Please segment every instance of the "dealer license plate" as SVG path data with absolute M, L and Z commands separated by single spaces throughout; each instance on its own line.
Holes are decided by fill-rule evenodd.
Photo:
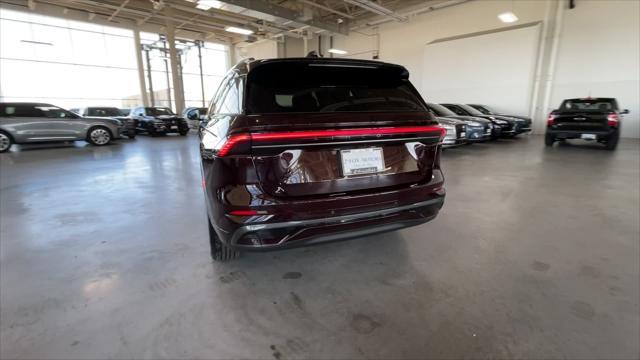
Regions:
M 594 134 L 581 134 L 581 139 L 590 140 L 596 140 L 597 138 L 598 137 Z
M 383 171 L 385 166 L 383 152 L 382 148 L 365 148 L 361 149 L 340 150 L 340 154 L 342 165 L 343 175 L 346 176 L 377 173 Z

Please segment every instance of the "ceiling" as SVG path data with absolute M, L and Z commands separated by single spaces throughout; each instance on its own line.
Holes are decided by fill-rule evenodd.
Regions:
M 314 34 L 331 35 L 338 34 L 347 35 L 352 31 L 392 21 L 405 22 L 417 14 L 459 4 L 470 0 L 0 0 L 0 6 L 48 15 L 125 27 L 136 27 L 143 31 L 164 33 L 168 27 L 175 27 L 177 37 L 188 39 L 197 39 L 237 44 L 261 39 L 278 38 L 285 36 L 311 38 Z M 229 26 L 250 30 L 254 33 L 248 36 L 225 31 Z

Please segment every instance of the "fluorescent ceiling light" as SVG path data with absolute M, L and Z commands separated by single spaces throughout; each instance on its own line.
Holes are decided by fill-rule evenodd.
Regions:
M 198 4 L 197 4 L 196 8 L 204 10 L 209 10 L 207 9 L 214 8 L 219 9 L 223 7 L 224 4 L 220 1 L 216 0 L 198 0 Z
M 506 23 L 510 23 L 518 21 L 518 17 L 512 12 L 511 11 L 507 11 L 498 15 L 498 17 L 502 22 Z
M 249 35 L 254 33 L 252 30 L 248 29 L 229 26 L 230 27 L 225 27 L 225 31 L 229 32 L 236 33 L 244 35 Z
M 343 55 L 347 54 L 347 51 L 333 48 L 327 50 L 329 51 L 327 52 L 335 54 Z

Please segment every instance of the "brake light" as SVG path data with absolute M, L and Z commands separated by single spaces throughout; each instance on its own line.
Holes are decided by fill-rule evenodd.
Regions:
M 555 124 L 555 122 L 556 114 L 550 113 L 547 120 L 547 125 L 550 126 Z
M 617 113 L 612 113 L 607 116 L 607 121 L 609 126 L 617 127 L 619 123 L 619 117 Z
M 441 142 L 446 134 L 446 130 L 440 126 L 414 126 L 412 127 L 386 128 L 339 129 L 341 130 L 316 130 L 302 131 L 243 134 L 232 135 L 220 149 L 217 155 L 221 157 L 228 155 L 231 150 L 239 144 L 250 141 L 254 142 L 271 141 L 316 139 L 340 137 L 363 136 L 375 136 L 405 134 L 430 133 L 437 132 Z

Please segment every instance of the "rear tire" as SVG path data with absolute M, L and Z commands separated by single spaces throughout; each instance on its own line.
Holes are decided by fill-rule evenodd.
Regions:
M 211 249 L 211 255 L 213 260 L 219 262 L 224 262 L 239 258 L 240 252 L 229 247 L 222 243 L 212 226 L 209 220 L 207 219 L 209 234 Z
M 111 132 L 106 127 L 99 126 L 92 128 L 88 131 L 86 140 L 91 144 L 97 146 L 102 146 L 106 145 L 111 142 L 112 138 Z
M 132 140 L 136 138 L 136 135 L 127 135 L 128 138 Z
M 189 130 L 185 131 L 180 131 L 180 135 L 183 136 L 187 136 L 187 135 L 189 131 Z
M 617 146 L 619 139 L 619 132 L 616 131 L 615 133 L 608 138 L 606 143 L 605 146 L 607 150 L 615 150 Z
M 0 153 L 3 153 L 8 151 L 14 142 L 11 136 L 3 131 L 0 131 Z
M 553 135 L 547 134 L 545 136 L 545 145 L 549 147 L 553 145 L 555 141 L 555 137 Z

